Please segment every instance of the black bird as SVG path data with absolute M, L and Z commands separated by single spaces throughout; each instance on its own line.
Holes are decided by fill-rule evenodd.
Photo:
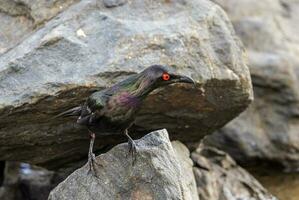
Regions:
M 154 65 L 147 68 L 143 71 L 128 78 L 110 87 L 94 93 L 88 97 L 84 104 L 66 111 L 57 116 L 78 116 L 77 123 L 87 127 L 91 135 L 90 146 L 88 156 L 88 161 L 90 170 L 95 172 L 94 163 L 98 164 L 95 160 L 95 156 L 93 153 L 93 146 L 95 138 L 95 133 L 107 134 L 116 134 L 121 133 L 125 134 L 128 139 L 129 151 L 132 155 L 133 161 L 134 164 L 136 153 L 136 146 L 134 140 L 129 136 L 128 131 L 129 127 L 133 124 L 136 116 L 136 113 L 139 109 L 142 102 L 148 95 L 151 92 L 157 88 L 175 83 L 195 83 L 192 79 L 186 76 L 179 75 L 169 72 L 167 67 L 159 65 Z

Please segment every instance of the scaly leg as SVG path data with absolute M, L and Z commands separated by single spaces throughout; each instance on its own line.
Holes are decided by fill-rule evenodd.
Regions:
M 89 172 L 91 172 L 97 177 L 96 169 L 96 165 L 99 166 L 100 166 L 102 165 L 96 162 L 95 154 L 93 152 L 93 148 L 95 137 L 95 133 L 94 133 L 90 131 L 89 130 L 90 134 L 90 138 L 91 136 L 90 143 L 90 144 L 88 156 Z
M 126 137 L 128 138 L 129 152 L 130 154 L 131 152 L 132 160 L 132 164 L 133 166 L 136 160 L 137 152 L 137 150 L 136 145 L 133 139 L 129 136 L 128 131 L 126 128 L 125 133 Z

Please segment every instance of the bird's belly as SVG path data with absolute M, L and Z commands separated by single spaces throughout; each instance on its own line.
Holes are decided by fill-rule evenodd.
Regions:
M 114 109 L 108 110 L 108 111 L 104 116 L 109 119 L 112 123 L 121 124 L 126 124 L 134 120 L 136 113 L 136 109 L 132 108 L 133 107 L 121 106 L 123 107 L 119 106 L 121 107 L 117 107 Z
M 113 106 L 107 106 L 105 110 L 103 110 L 102 115 L 96 122 L 92 124 L 91 129 L 96 133 L 97 133 L 105 135 L 123 134 L 125 130 L 131 126 L 135 119 L 137 109 L 138 108 L 134 106 L 119 104 L 117 104 Z
M 114 135 L 123 134 L 125 130 L 125 129 L 129 128 L 134 121 L 135 120 L 131 118 L 126 120 L 127 121 L 121 120 L 112 120 L 109 118 L 104 117 L 100 119 L 96 122 L 89 126 L 89 129 L 93 132 L 99 135 Z

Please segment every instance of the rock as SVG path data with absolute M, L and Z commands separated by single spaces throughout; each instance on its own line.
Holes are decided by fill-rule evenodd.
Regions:
M 22 199 L 22 193 L 18 190 L 18 186 L 17 181 L 18 183 L 18 178 L 19 164 L 15 162 L 6 162 L 6 164 L 4 165 L 3 177 L 3 179 L 1 183 L 0 192 L 0 199 L 7 200 L 18 199 Z
M 50 194 L 48 199 L 51 200 L 60 199 L 58 200 L 69 199 L 103 199 L 107 200 L 112 199 L 133 199 L 138 200 L 153 199 L 157 200 L 174 199 L 196 200 L 198 197 L 196 193 L 196 188 L 195 181 L 192 170 L 192 162 L 189 157 L 188 149 L 180 143 L 175 143 L 175 150 L 172 146 L 169 140 L 166 129 L 153 132 L 136 141 L 138 152 L 136 163 L 133 167 L 131 157 L 127 159 L 128 153 L 128 144 L 122 144 L 118 145 L 108 152 L 97 157 L 96 160 L 102 164 L 102 167 L 97 167 L 98 178 L 94 176 L 89 172 L 89 168 L 87 164 L 73 173 L 65 180 L 56 187 Z
M 55 187 L 54 183 L 55 179 L 54 173 L 41 168 L 34 166 L 30 166 L 29 164 L 14 162 L 6 162 L 5 173 L 3 184 L 0 185 L 0 200 L 20 200 L 29 199 L 43 200 L 47 199 L 50 191 Z
M 177 1 L 133 1 L 110 8 L 104 5 L 104 1 L 86 0 L 74 4 L 33 32 L 16 46 L 0 56 L 0 91 L 1 95 L 0 102 L 0 160 L 14 160 L 35 164 L 56 170 L 86 157 L 89 141 L 87 130 L 75 124 L 75 119 L 51 119 L 54 115 L 71 107 L 82 103 L 89 94 L 97 89 L 101 89 L 140 71 L 151 64 L 163 64 L 172 65 L 177 72 L 191 76 L 197 83 L 197 88 L 192 88 L 179 84 L 164 88 L 150 95 L 137 118 L 136 125 L 130 132 L 136 137 L 140 137 L 149 130 L 167 128 L 172 139 L 179 139 L 183 141 L 196 141 L 222 126 L 245 109 L 252 100 L 252 91 L 250 78 L 243 50 L 226 15 L 220 7 L 206 0 Z M 112 145 L 125 141 L 125 138 L 117 135 L 107 137 L 99 135 L 95 149 L 100 153 Z
M 3 184 L 5 171 L 5 161 L 0 161 L 0 186 Z
M 113 7 L 120 6 L 126 3 L 126 0 L 105 0 L 103 1 L 105 6 L 109 8 Z
M 276 196 L 281 200 L 298 200 L 299 192 L 298 188 L 299 186 L 299 176 L 297 172 L 291 173 L 285 173 L 267 169 L 260 173 L 261 172 L 252 171 L 252 175 L 257 178 L 262 185 L 270 192 Z
M 49 20 L 55 16 L 69 6 L 75 2 L 78 2 L 78 0 L 68 0 L 58 1 L 36 0 L 0 0 L 0 8 L 1 12 L 13 17 L 18 16 L 23 16 L 31 20 L 37 25 L 45 22 Z
M 184 179 L 181 183 L 183 184 L 182 190 L 183 189 L 184 198 L 182 199 L 190 199 L 195 200 L 199 199 L 197 193 L 196 184 L 193 171 L 193 162 L 190 158 L 190 152 L 186 146 L 180 142 L 178 141 L 174 141 L 171 143 L 175 152 L 175 156 L 178 158 L 181 169 L 182 177 L 184 177 Z
M 192 153 L 192 158 L 195 162 L 194 173 L 196 180 L 199 197 L 200 200 L 240 200 L 238 199 L 247 200 L 277 200 L 277 198 L 268 193 L 258 181 L 254 178 L 246 171 L 237 165 L 233 159 L 229 155 L 224 152 L 212 147 L 207 147 L 201 144 L 199 148 Z
M 298 68 L 299 64 L 299 42 L 298 21 L 299 1 L 264 0 L 263 1 L 255 0 L 215 0 L 228 12 L 237 33 L 240 37 L 248 50 L 249 60 L 249 65 L 253 83 L 255 100 L 248 110 L 239 117 L 231 122 L 212 136 L 207 138 L 206 143 L 217 147 L 231 154 L 236 160 L 244 165 L 250 165 L 258 163 L 261 161 L 282 166 L 288 171 L 296 171 L 299 166 L 299 139 L 298 135 L 299 121 L 299 95 L 298 91 L 299 81 L 299 72 Z
M 38 27 L 52 18 L 65 9 L 70 5 L 78 0 L 49 1 L 45 0 L 0 0 L 0 19 L 1 23 L 0 36 L 0 55 L 5 52 L 12 48 L 31 34 Z

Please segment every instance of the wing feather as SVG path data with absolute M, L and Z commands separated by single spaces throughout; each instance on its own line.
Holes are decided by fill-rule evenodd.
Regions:
M 105 106 L 107 102 L 108 98 L 104 91 L 99 91 L 94 93 L 90 96 L 88 98 L 82 107 L 82 109 L 81 114 L 77 121 L 77 123 L 85 125 L 91 125 L 95 123 L 95 121 L 101 117 L 101 111 Z

